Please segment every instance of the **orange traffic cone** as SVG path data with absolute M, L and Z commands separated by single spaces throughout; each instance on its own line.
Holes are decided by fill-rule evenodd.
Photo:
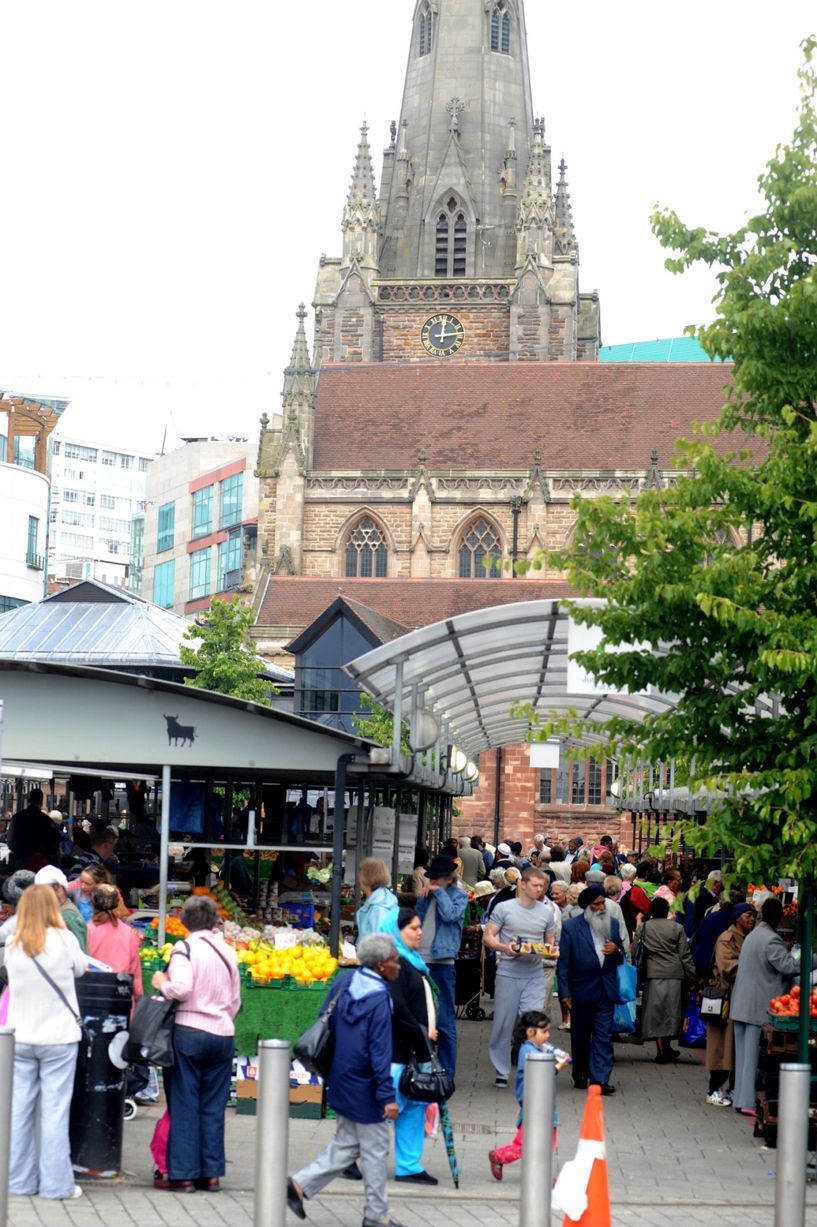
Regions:
M 611 1216 L 601 1093 L 599 1085 L 590 1085 L 575 1158 L 563 1166 L 553 1191 L 553 1204 L 564 1211 L 563 1227 L 611 1227 Z

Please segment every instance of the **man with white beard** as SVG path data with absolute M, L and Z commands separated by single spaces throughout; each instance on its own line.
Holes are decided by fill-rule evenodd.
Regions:
M 613 1019 L 617 990 L 617 966 L 625 958 L 622 935 L 618 921 L 606 911 L 604 887 L 593 885 L 583 891 L 578 900 L 583 914 L 566 922 L 562 930 L 557 973 L 560 999 L 564 1009 L 570 1010 L 574 1086 L 585 1090 L 589 1083 L 599 1084 L 603 1095 L 611 1095 L 615 1089 L 609 1082 L 613 1061 Z

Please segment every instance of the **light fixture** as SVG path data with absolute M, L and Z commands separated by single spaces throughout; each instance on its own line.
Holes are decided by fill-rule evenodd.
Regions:
M 479 768 L 477 764 L 469 760 L 464 771 L 464 778 L 466 782 L 475 783 L 479 778 Z
M 409 743 L 412 751 L 416 753 L 424 752 L 434 746 L 439 736 L 440 726 L 437 717 L 428 709 L 424 707 L 418 707 L 411 722 L 409 734 Z
M 452 773 L 459 774 L 463 772 L 468 764 L 468 758 L 464 751 L 455 745 L 452 744 L 449 748 L 448 761 L 448 766 Z

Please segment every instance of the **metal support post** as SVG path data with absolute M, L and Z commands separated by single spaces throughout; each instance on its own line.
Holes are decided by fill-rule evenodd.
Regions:
M 162 770 L 161 820 L 160 835 L 160 868 L 159 891 L 159 910 L 157 940 L 160 947 L 164 944 L 166 935 L 168 880 L 169 839 L 170 831 L 170 813 L 171 769 L 169 765 L 164 765 Z
M 6 1227 L 8 1206 L 8 1189 L 9 1183 L 11 1119 L 14 1051 L 15 1047 L 14 1029 L 0 1027 L 0 1227 Z
M 801 884 L 799 903 L 800 977 L 801 994 L 798 1024 L 798 1062 L 808 1065 L 810 1058 L 809 1048 L 810 1028 L 810 995 L 814 930 L 814 888 L 808 881 Z
M 402 659 L 395 664 L 395 684 L 393 706 L 392 746 L 392 767 L 399 767 L 401 751 L 403 699 L 403 663 Z
M 259 1070 L 256 1135 L 254 1214 L 254 1227 L 285 1227 L 287 1212 L 286 1192 L 287 1184 L 289 1100 L 290 1045 L 282 1040 L 263 1040 L 258 1044 Z
M 778 1134 L 777 1138 L 774 1227 L 804 1227 L 805 1222 L 810 1081 L 810 1064 L 788 1063 L 780 1065 Z
M 555 1091 L 555 1059 L 552 1054 L 527 1053 L 525 1062 L 524 1077 L 525 1096 L 524 1141 L 521 1164 L 521 1187 L 519 1227 L 550 1227 L 551 1219 L 552 1158 Z

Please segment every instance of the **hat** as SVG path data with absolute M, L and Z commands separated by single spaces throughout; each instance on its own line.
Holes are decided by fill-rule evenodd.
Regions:
M 7 903 L 16 904 L 25 890 L 35 882 L 35 875 L 31 870 L 19 869 L 8 878 L 2 889 L 3 896 Z
M 735 904 L 732 910 L 733 920 L 735 920 L 741 915 L 747 912 L 751 912 L 756 915 L 757 913 L 756 908 L 750 904 L 745 902 Z
M 49 818 L 55 822 L 60 823 L 64 820 L 65 816 L 59 809 L 54 809 L 49 812 Z
M 426 871 L 428 879 L 432 881 L 438 879 L 455 876 L 456 866 L 454 859 L 447 855 L 443 854 L 438 854 L 432 860 Z
M 65 874 L 58 868 L 54 866 L 48 865 L 36 872 L 34 879 L 34 885 L 58 885 L 67 890 L 68 883 Z
M 595 884 L 585 888 L 579 896 L 578 901 L 578 906 L 584 911 L 591 903 L 600 898 L 605 898 L 605 892 L 602 887 Z
M 509 857 L 511 854 L 511 849 L 508 844 L 503 842 L 497 845 L 497 853 L 505 857 Z
M 474 887 L 474 894 L 475 898 L 481 898 L 494 893 L 494 887 L 490 881 L 486 880 L 482 880 L 477 882 Z

